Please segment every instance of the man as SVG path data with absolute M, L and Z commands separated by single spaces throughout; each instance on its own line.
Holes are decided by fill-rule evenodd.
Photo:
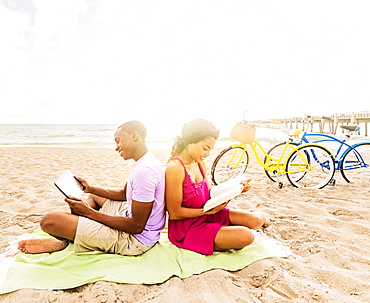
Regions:
M 59 212 L 47 213 L 40 222 L 41 229 L 55 238 L 49 238 L 22 240 L 18 243 L 18 247 L 22 252 L 34 254 L 57 251 L 65 248 L 70 241 L 74 241 L 74 253 L 97 250 L 124 255 L 139 255 L 150 249 L 158 240 L 161 232 L 165 225 L 164 186 L 164 171 L 160 162 L 147 148 L 145 143 L 146 129 L 140 122 L 130 121 L 119 127 L 115 133 L 116 151 L 126 160 L 134 158 L 135 162 L 131 169 L 128 181 L 123 189 L 106 189 L 89 185 L 83 178 L 75 177 L 85 188 L 85 192 L 90 194 L 86 200 L 80 200 L 70 197 L 65 199 L 71 208 L 71 213 Z

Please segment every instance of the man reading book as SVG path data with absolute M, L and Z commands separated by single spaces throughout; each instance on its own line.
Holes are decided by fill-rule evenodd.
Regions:
M 84 192 L 89 194 L 86 199 L 78 199 L 70 196 L 64 200 L 70 205 L 71 213 L 59 212 L 47 213 L 40 222 L 41 229 L 54 237 L 49 238 L 22 240 L 17 244 L 22 252 L 34 254 L 57 251 L 65 248 L 70 241 L 74 241 L 74 253 L 96 250 L 123 255 L 139 255 L 150 249 L 159 239 L 161 231 L 165 225 L 164 184 L 164 171 L 160 162 L 147 148 L 145 143 L 146 129 L 140 122 L 130 121 L 119 127 L 115 133 L 116 150 L 124 160 L 134 159 L 128 180 L 124 188 L 116 189 L 108 189 L 92 186 L 84 179 L 76 177 L 84 187 Z

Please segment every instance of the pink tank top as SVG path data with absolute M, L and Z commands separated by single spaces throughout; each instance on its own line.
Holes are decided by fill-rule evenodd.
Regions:
M 219 212 L 213 215 L 209 215 L 181 220 L 169 220 L 168 225 L 168 234 L 170 242 L 180 247 L 204 254 L 213 254 L 214 246 L 214 240 L 220 228 L 229 225 L 229 210 L 225 208 Z M 206 202 L 210 197 L 208 184 L 207 184 L 202 166 L 199 163 L 198 165 L 203 177 L 202 181 L 198 183 L 192 181 L 182 161 L 178 158 L 174 158 L 174 160 L 178 160 L 183 166 L 185 174 L 185 179 L 183 183 L 183 197 L 182 206 L 190 208 L 202 208 Z

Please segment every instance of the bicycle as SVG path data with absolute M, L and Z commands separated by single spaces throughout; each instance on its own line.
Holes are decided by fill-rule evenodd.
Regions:
M 231 137 L 241 143 L 233 144 L 221 151 L 219 155 L 214 160 L 211 171 L 212 182 L 216 185 L 245 172 L 248 166 L 250 157 L 246 145 L 250 146 L 260 166 L 273 175 L 280 189 L 284 184 L 279 180 L 279 176 L 283 174 L 287 176 L 289 181 L 294 187 L 321 188 L 325 187 L 332 179 L 335 171 L 334 164 L 334 159 L 330 151 L 325 147 L 315 143 L 310 143 L 299 145 L 286 141 L 280 154 L 274 157 L 268 154 L 259 142 L 255 138 L 256 127 L 261 124 L 270 121 L 260 121 L 256 123 L 247 122 L 244 117 L 243 122 L 238 122 L 231 133 Z M 257 150 L 259 150 L 265 155 L 263 162 Z
M 353 144 L 349 144 L 346 139 L 342 140 L 336 137 L 327 134 L 315 133 L 307 133 L 308 125 L 308 120 L 312 117 L 306 116 L 302 121 L 304 125 L 303 131 L 297 130 L 282 130 L 289 135 L 290 143 L 298 145 L 310 143 L 314 143 L 321 144 L 325 142 L 332 146 L 336 145 L 336 147 L 331 149 L 336 152 L 334 153 L 335 164 L 335 170 L 340 171 L 342 176 L 347 183 L 358 181 L 370 181 L 370 142 L 362 142 Z M 354 132 L 360 130 L 359 125 L 343 125 L 340 127 L 346 131 L 345 137 L 349 139 Z M 268 152 L 272 158 L 275 154 L 279 154 L 281 149 L 284 147 L 284 143 L 279 143 L 271 148 Z M 267 176 L 273 181 L 277 181 L 275 176 L 267 171 L 266 172 Z M 299 138 L 295 142 L 294 138 Z M 332 183 L 335 183 L 334 178 Z

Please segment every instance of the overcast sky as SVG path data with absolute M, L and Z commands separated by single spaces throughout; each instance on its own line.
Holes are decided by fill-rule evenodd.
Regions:
M 0 123 L 119 123 L 133 119 L 179 123 L 199 116 L 215 121 L 240 121 L 242 111 L 248 109 L 250 118 L 280 118 L 308 114 L 318 115 L 370 109 L 370 1 L 324 1 L 273 0 L 269 1 L 186 1 L 62 0 L 0 0 L 0 101 Z

